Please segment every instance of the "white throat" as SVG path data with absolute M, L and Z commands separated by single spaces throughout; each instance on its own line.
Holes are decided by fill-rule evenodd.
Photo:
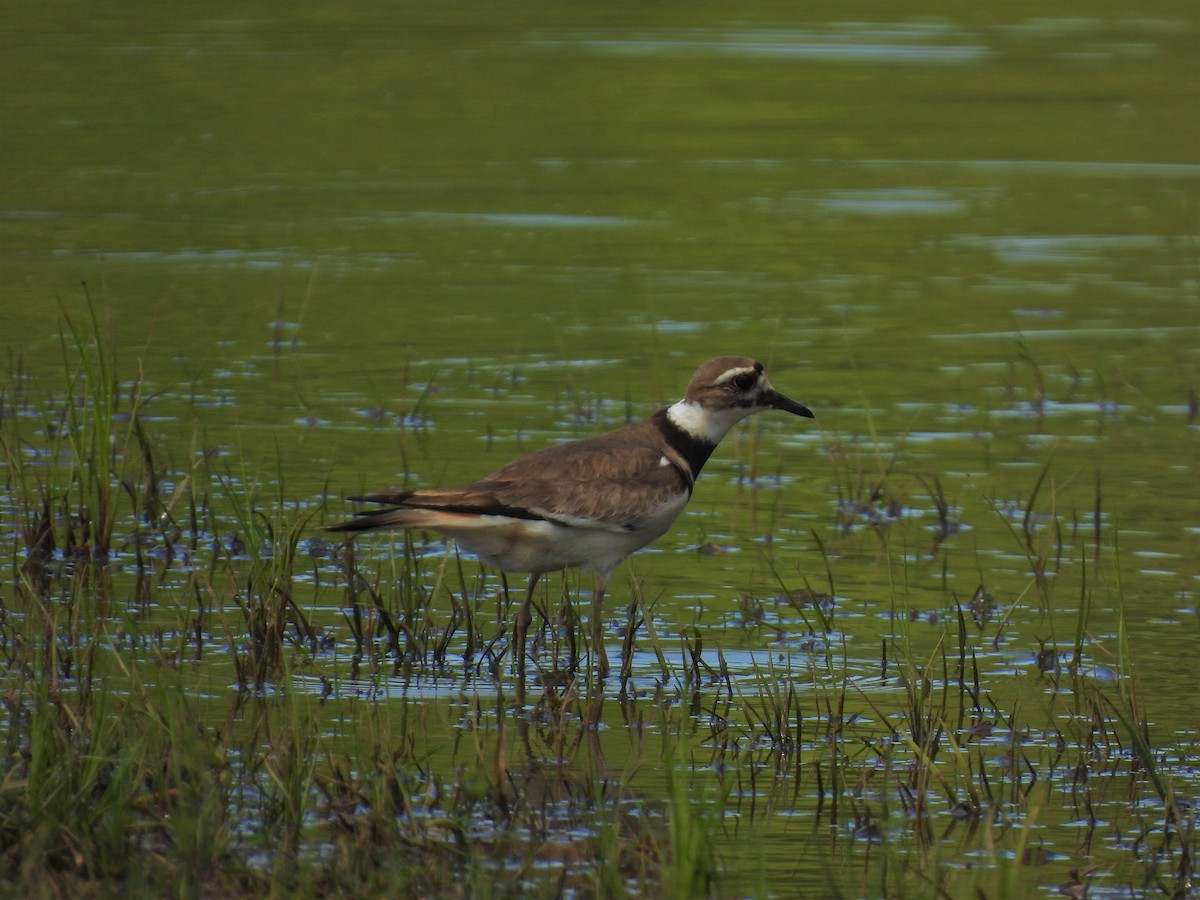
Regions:
M 735 424 L 752 413 L 754 408 L 746 407 L 736 407 L 713 411 L 693 401 L 680 400 L 668 408 L 666 414 L 669 420 L 687 434 L 711 446 L 716 446 Z

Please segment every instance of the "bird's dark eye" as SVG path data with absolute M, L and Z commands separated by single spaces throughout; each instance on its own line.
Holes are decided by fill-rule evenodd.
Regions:
M 732 378 L 730 383 L 737 389 L 741 391 L 748 391 L 754 387 L 757 382 L 757 378 L 753 374 L 747 373 L 741 373 Z

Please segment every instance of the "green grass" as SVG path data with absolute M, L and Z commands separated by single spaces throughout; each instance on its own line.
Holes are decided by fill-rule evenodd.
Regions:
M 629 606 L 613 616 L 627 641 L 657 661 L 602 694 L 587 668 L 578 579 L 548 580 L 538 595 L 538 681 L 526 712 L 514 713 L 505 584 L 417 535 L 350 549 L 316 537 L 320 504 L 298 504 L 280 478 L 194 449 L 180 465 L 148 426 L 146 378 L 123 372 L 94 315 L 87 330 L 64 326 L 62 385 L 33 385 L 11 364 L 0 421 L 12 566 L 0 603 L 0 879 L 14 896 L 298 895 L 579 896 L 1017 896 L 1063 883 L 1182 895 L 1193 877 L 1198 841 L 1186 764 L 1196 745 L 1155 725 L 1155 698 L 1145 696 L 1125 605 L 1116 529 L 1068 550 L 1063 486 L 1049 461 L 1036 477 L 1019 517 L 1000 515 L 1030 574 L 1019 591 L 987 586 L 985 563 L 940 538 L 915 557 L 902 518 L 879 513 L 923 487 L 943 529 L 954 511 L 938 477 L 911 478 L 878 461 L 869 476 L 845 453 L 831 457 L 842 498 L 829 529 L 814 529 L 811 561 L 823 591 L 766 553 L 780 595 L 744 598 L 741 628 L 669 621 L 635 578 Z M 863 647 L 852 563 L 865 544 L 886 575 L 874 610 L 887 621 L 882 641 Z M 945 586 L 940 609 L 916 608 L 914 583 L 932 570 L 979 585 L 967 598 Z M 989 672 L 1015 641 L 1038 664 L 1015 676 Z M 1096 631 L 1112 610 L 1119 632 L 1114 643 Z M 1098 521 L 1104 498 L 1097 478 L 1091 503 Z

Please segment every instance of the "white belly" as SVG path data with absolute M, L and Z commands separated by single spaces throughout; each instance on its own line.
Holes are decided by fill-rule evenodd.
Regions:
M 610 571 L 624 558 L 665 533 L 686 504 L 687 496 L 682 494 L 678 499 L 662 506 L 636 530 L 602 526 L 584 521 L 568 524 L 539 519 L 518 519 L 501 516 L 482 516 L 472 522 L 436 530 L 456 539 L 463 548 L 479 557 L 490 566 L 506 572 L 548 572 L 568 568 L 580 568 Z

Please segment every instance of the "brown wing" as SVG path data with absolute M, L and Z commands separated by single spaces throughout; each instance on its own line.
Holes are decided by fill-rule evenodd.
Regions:
M 548 518 L 590 519 L 610 527 L 634 528 L 670 499 L 690 490 L 689 481 L 676 466 L 667 462 L 657 447 L 630 441 L 628 432 L 637 425 L 614 433 L 547 448 L 514 461 L 465 489 L 495 497 L 504 506 L 530 510 Z
M 667 462 L 653 440 L 652 424 L 643 421 L 597 437 L 556 445 L 519 458 L 472 484 L 461 488 L 431 489 L 392 494 L 371 494 L 350 499 L 421 509 L 473 514 L 498 514 L 516 517 L 595 521 L 605 528 L 632 529 L 680 492 L 690 491 L 690 481 L 676 465 Z M 378 512 L 361 514 L 367 519 L 383 515 Z M 359 528 L 375 527 L 363 521 Z

